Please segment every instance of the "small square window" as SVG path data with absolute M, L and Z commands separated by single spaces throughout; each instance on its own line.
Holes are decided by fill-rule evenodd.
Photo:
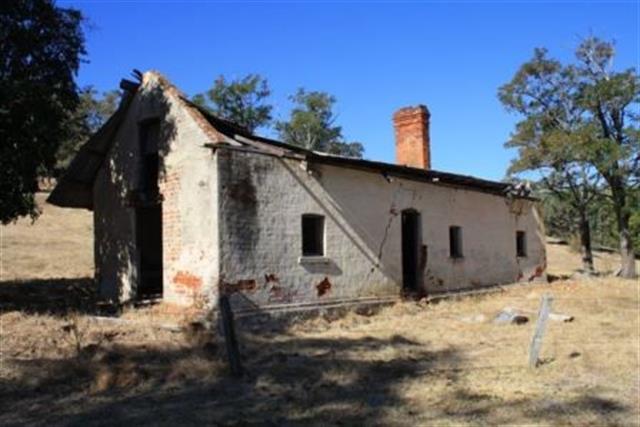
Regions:
M 462 258 L 463 256 L 462 235 L 462 231 L 461 227 L 457 226 L 450 226 L 449 229 L 450 254 L 450 258 Z
M 306 214 L 302 216 L 302 256 L 324 256 L 324 217 L 320 215 L 310 214 Z
M 526 233 L 523 231 L 517 231 L 516 234 L 516 247 L 517 257 L 526 257 L 527 255 Z

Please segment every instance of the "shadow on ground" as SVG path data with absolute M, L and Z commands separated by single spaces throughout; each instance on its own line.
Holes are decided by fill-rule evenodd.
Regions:
M 59 315 L 65 315 L 71 312 L 82 313 L 96 313 L 100 308 L 97 297 L 95 281 L 90 278 L 53 278 L 51 279 L 37 279 L 0 282 L 0 313 L 11 311 L 18 311 L 26 313 L 33 313 Z
M 629 417 L 630 409 L 616 401 L 588 394 L 572 398 L 557 396 L 563 400 L 523 398 L 505 400 L 491 395 L 469 391 L 461 375 L 465 364 L 464 354 L 456 348 L 436 350 L 398 335 L 385 339 L 361 337 L 355 339 L 306 337 L 282 331 L 276 334 L 242 334 L 243 356 L 246 373 L 240 380 L 228 376 L 223 351 L 215 344 L 165 349 L 140 345 L 97 348 L 89 346 L 77 357 L 62 360 L 42 359 L 11 362 L 15 376 L 0 382 L 0 425 L 248 425 L 437 425 L 446 420 L 455 424 L 520 424 L 524 423 L 571 424 L 574 416 L 588 414 L 596 425 L 616 424 L 621 416 Z M 416 379 L 425 383 L 446 380 L 448 386 L 437 396 L 428 396 L 434 404 L 416 403 L 406 395 L 406 383 Z
M 0 400 L 4 406 L 0 420 L 4 424 L 82 425 L 121 424 L 135 425 L 148 424 L 174 425 L 178 424 L 267 425 L 318 424 L 356 425 L 368 420 L 375 424 L 386 409 L 403 406 L 403 399 L 396 388 L 403 380 L 433 367 L 444 360 L 455 363 L 459 357 L 455 350 L 429 351 L 422 346 L 398 336 L 385 340 L 371 338 L 349 339 L 333 339 L 301 338 L 281 334 L 277 336 L 244 336 L 243 343 L 246 374 L 239 380 L 228 376 L 224 364 L 208 365 L 211 370 L 219 369 L 208 377 L 203 371 L 196 379 L 187 372 L 185 377 L 176 379 L 176 368 L 196 353 L 203 358 L 221 358 L 220 351 L 210 347 L 163 351 L 141 347 L 116 348 L 101 354 L 87 354 L 64 360 L 34 360 L 15 363 L 16 377 L 0 384 Z M 416 348 L 410 357 L 393 359 L 389 361 L 361 360 L 349 353 L 375 352 L 391 346 Z M 105 370 L 110 370 L 112 379 L 122 376 L 121 383 L 106 391 L 94 392 Z
M 261 326 L 237 324 L 246 374 L 238 379 L 229 376 L 221 341 L 213 336 L 194 341 L 181 334 L 142 342 L 122 331 L 94 330 L 100 335 L 83 344 L 72 357 L 42 357 L 26 354 L 7 357 L 0 345 L 0 425 L 88 425 L 274 425 L 413 425 L 464 424 L 623 425 L 634 419 L 635 409 L 609 397 L 604 391 L 593 388 L 570 394 L 551 388 L 544 395 L 520 394 L 507 398 L 476 390 L 467 380 L 468 361 L 464 350 L 455 347 L 439 348 L 407 338 L 402 332 L 384 338 L 361 335 L 342 336 L 338 327 L 330 337 L 317 332 L 305 333 L 286 324 L 265 319 Z M 66 315 L 70 313 L 94 313 L 97 303 L 92 279 L 85 278 L 0 282 L 0 313 L 10 311 Z

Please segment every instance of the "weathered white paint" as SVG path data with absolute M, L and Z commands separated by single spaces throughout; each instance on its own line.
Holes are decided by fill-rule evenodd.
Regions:
M 134 299 L 137 276 L 138 253 L 135 243 L 135 209 L 128 201 L 128 194 L 138 187 L 139 148 L 138 141 L 139 122 L 151 118 L 161 118 L 163 141 L 160 148 L 162 159 L 160 184 L 163 195 L 163 221 L 167 226 L 172 220 L 166 217 L 166 212 L 174 210 L 177 232 L 167 234 L 163 242 L 163 266 L 164 298 L 168 301 L 184 304 L 190 303 L 198 296 L 176 284 L 174 280 L 178 272 L 185 272 L 202 281 L 202 295 L 208 295 L 213 284 L 217 283 L 217 220 L 214 208 L 217 204 L 217 184 L 213 157 L 204 144 L 212 141 L 183 107 L 175 95 L 167 90 L 160 78 L 154 73 L 145 73 L 145 78 L 130 106 L 126 117 L 118 130 L 108 155 L 99 171 L 94 184 L 94 206 L 96 275 L 102 295 L 122 301 Z M 172 176 L 177 177 L 178 187 L 170 194 L 164 183 Z M 177 259 L 171 259 L 169 242 L 179 248 Z
M 421 213 L 423 241 L 428 247 L 428 260 L 423 276 L 424 289 L 429 293 L 466 289 L 538 278 L 546 266 L 541 223 L 533 202 L 524 200 L 511 201 L 496 195 L 395 178 L 390 183 L 380 174 L 324 165 L 310 165 L 312 172 L 307 172 L 300 161 L 226 149 L 218 150 L 220 189 L 220 273 L 226 283 L 244 290 L 236 297 L 236 305 L 265 308 L 288 304 L 346 302 L 368 297 L 400 296 L 402 275 L 400 212 L 404 209 L 414 209 Z M 301 216 L 306 213 L 324 214 L 326 235 L 325 258 L 320 262 L 301 262 Z M 464 259 L 450 259 L 448 229 L 451 224 L 463 227 Z M 516 230 L 526 230 L 528 257 L 516 258 Z M 320 297 L 317 287 L 326 278 L 331 284 L 330 290 Z
M 388 273 L 374 267 L 376 260 L 376 250 L 368 246 L 326 196 L 319 183 L 305 172 L 298 161 L 222 149 L 217 152 L 221 187 L 220 222 L 220 272 L 224 282 L 231 285 L 255 281 L 255 291 L 243 293 L 247 309 L 254 303 L 260 306 L 296 303 L 312 303 L 322 298 L 323 302 L 369 297 L 398 296 L 398 288 Z M 301 232 L 301 216 L 306 213 L 325 214 L 326 244 L 326 263 L 298 262 L 302 253 Z M 317 285 L 326 278 L 330 279 L 331 288 L 324 297 L 318 297 Z M 237 306 L 241 297 L 237 295 L 234 302 Z
M 521 199 L 513 200 L 477 191 L 392 177 L 391 182 L 378 173 L 317 164 L 224 146 L 212 150 L 203 144 L 224 142 L 189 110 L 173 88 L 155 74 L 147 72 L 94 183 L 96 275 L 103 295 L 125 302 L 136 297 L 138 254 L 135 242 L 135 209 L 128 201 L 128 194 L 138 186 L 138 123 L 155 116 L 163 120 L 162 162 L 160 184 L 163 200 L 164 300 L 183 305 L 204 302 L 215 304 L 219 290 L 232 293 L 234 307 L 264 310 L 390 299 L 398 298 L 402 292 L 401 211 L 408 208 L 420 212 L 423 242 L 427 247 L 427 262 L 422 273 L 423 290 L 428 294 L 544 278 L 545 255 L 542 223 L 533 202 Z M 325 256 L 319 259 L 302 257 L 301 216 L 310 213 L 325 215 Z M 448 228 L 452 225 L 463 227 L 464 259 L 450 259 Z M 516 229 L 527 232 L 527 257 L 516 258 Z

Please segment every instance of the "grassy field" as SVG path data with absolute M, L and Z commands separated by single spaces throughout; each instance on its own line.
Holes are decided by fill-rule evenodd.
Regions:
M 196 328 L 187 317 L 170 316 L 158 308 L 125 311 L 120 321 L 100 321 L 91 315 L 95 306 L 89 278 L 92 266 L 90 213 L 46 207 L 42 218 L 32 225 L 27 221 L 1 228 L 3 270 L 0 285 L 0 425 L 201 425 L 485 425 L 640 425 L 640 328 L 638 283 L 612 278 L 561 280 L 545 284 L 506 287 L 494 293 L 435 303 L 403 302 L 376 312 L 350 313 L 343 317 L 320 317 L 290 326 L 273 323 L 258 329 L 240 325 L 238 331 L 246 373 L 240 380 L 229 377 L 219 337 Z M 542 348 L 542 363 L 536 370 L 527 367 L 527 354 L 541 294 L 553 294 L 553 311 L 574 316 L 573 322 L 550 321 Z M 579 267 L 579 257 L 566 246 L 549 245 L 549 271 L 561 277 Z M 494 316 L 508 306 L 530 317 L 524 325 L 494 324 Z M 613 255 L 597 254 L 596 268 L 614 270 L 616 261 Z
M 83 209 L 62 209 L 45 203 L 46 195 L 41 193 L 36 196 L 38 204 L 43 209 L 43 213 L 35 223 L 30 218 L 22 219 L 9 226 L 0 226 L 1 244 L 0 277 L 2 281 L 12 280 L 91 277 L 93 273 L 93 240 L 92 233 L 93 225 L 91 212 Z

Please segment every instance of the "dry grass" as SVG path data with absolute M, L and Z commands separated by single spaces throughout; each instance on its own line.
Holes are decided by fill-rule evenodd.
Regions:
M 577 271 L 582 269 L 582 262 L 579 254 L 571 249 L 569 245 L 551 244 L 547 244 L 548 273 L 561 277 L 570 275 Z M 606 274 L 610 274 L 616 271 L 619 267 L 619 257 L 616 253 L 611 253 L 595 251 L 593 255 L 594 257 L 594 267 L 599 273 Z M 640 261 L 636 261 L 636 270 L 640 273 Z
M 34 224 L 28 217 L 8 226 L 0 226 L 0 280 L 4 281 L 11 280 L 91 277 L 93 273 L 93 225 L 91 212 L 83 209 L 63 209 L 44 203 L 48 194 L 40 193 L 36 195 L 36 200 L 43 212 Z
M 389 307 L 372 316 L 352 313 L 333 322 L 321 317 L 283 329 L 276 326 L 256 331 L 242 326 L 239 330 L 247 376 L 237 381 L 228 376 L 223 354 L 215 340 L 203 340 L 153 327 L 153 314 L 140 312 L 134 325 L 104 325 L 83 315 L 59 317 L 11 312 L 0 315 L 3 331 L 0 377 L 1 423 L 99 424 L 106 419 L 117 424 L 197 424 L 213 422 L 247 424 L 310 424 L 453 425 L 497 424 L 558 425 L 638 425 L 639 408 L 638 295 L 634 283 L 613 279 L 597 279 L 585 282 L 565 281 L 547 285 L 512 287 L 502 293 L 429 304 L 409 302 Z M 553 310 L 575 316 L 572 323 L 550 322 L 542 351 L 543 364 L 535 371 L 527 367 L 527 350 L 540 297 L 546 291 L 554 296 Z M 524 325 L 499 325 L 491 320 L 506 305 L 528 313 L 532 321 Z M 68 325 L 75 324 L 81 335 L 79 346 Z
M 640 425 L 640 328 L 638 283 L 607 277 L 510 287 L 492 294 L 436 303 L 407 302 L 388 307 L 375 314 L 349 314 L 334 321 L 322 316 L 287 328 L 273 321 L 256 330 L 241 324 L 238 329 L 246 375 L 239 381 L 228 376 L 222 347 L 216 337 L 196 330 L 178 333 L 157 327 L 170 320 L 160 309 L 130 310 L 121 317 L 130 323 L 97 322 L 87 314 L 94 305 L 85 281 L 0 282 L 0 424 L 5 425 L 193 425 L 210 424 L 233 425 L 489 425 Z M 553 311 L 576 316 L 572 323 L 549 322 L 542 350 L 543 364 L 535 370 L 527 367 L 527 352 L 540 299 L 544 292 L 554 295 Z M 565 275 L 580 263 L 563 245 L 549 247 L 550 272 Z M 500 325 L 491 320 L 504 307 L 513 307 L 530 316 L 530 322 L 523 325 Z M 49 250 L 39 252 L 42 262 L 33 260 L 11 279 L 41 277 L 34 266 L 49 265 L 49 256 L 59 252 L 52 239 Z M 20 237 L 31 229 L 18 223 L 13 231 L 13 246 L 2 245 L 3 255 L 12 262 L 20 256 L 4 252 L 36 237 Z M 51 266 L 47 277 L 57 277 L 75 271 L 69 267 L 59 273 Z

